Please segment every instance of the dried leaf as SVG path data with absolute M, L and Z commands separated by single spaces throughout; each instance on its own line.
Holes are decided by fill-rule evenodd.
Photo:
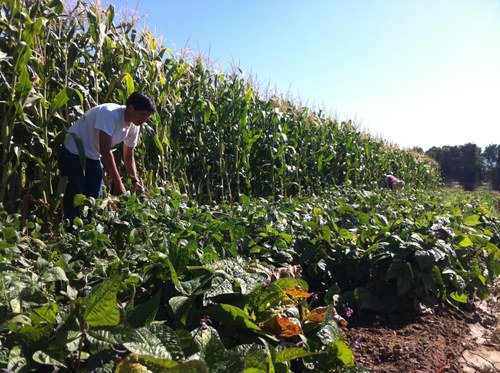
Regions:
M 314 309 L 309 312 L 307 312 L 304 318 L 304 321 L 308 321 L 314 323 L 322 323 L 324 319 L 326 312 L 331 308 L 327 306 L 325 307 L 318 307 Z
M 289 295 L 295 298 L 309 298 L 312 294 L 303 290 L 299 287 L 297 287 L 294 289 L 285 290 L 284 292 Z

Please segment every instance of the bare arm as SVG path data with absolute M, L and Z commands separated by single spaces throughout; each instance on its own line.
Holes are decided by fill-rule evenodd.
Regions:
M 124 144 L 123 145 L 123 160 L 128 176 L 132 179 L 134 188 L 138 189 L 142 192 L 144 192 L 144 188 L 139 178 L 138 179 L 136 164 L 134 154 L 134 149 Z
M 125 192 L 125 188 L 120 176 L 115 160 L 114 156 L 111 150 L 112 139 L 109 135 L 102 131 L 99 131 L 99 144 L 102 162 L 107 173 L 109 174 L 113 181 L 113 195 L 120 195 Z

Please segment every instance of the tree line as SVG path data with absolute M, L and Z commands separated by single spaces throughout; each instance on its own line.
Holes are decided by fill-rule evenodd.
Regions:
M 471 143 L 466 143 L 468 144 L 455 146 L 432 147 L 425 152 L 426 155 L 434 159 L 439 165 L 445 182 L 449 183 L 454 181 L 459 183 L 465 190 L 473 190 L 481 184 L 486 183 L 490 185 L 493 190 L 500 190 L 500 145 L 496 144 L 492 144 L 488 146 L 482 151 L 481 147 Z M 422 148 L 414 148 L 415 151 L 423 153 Z

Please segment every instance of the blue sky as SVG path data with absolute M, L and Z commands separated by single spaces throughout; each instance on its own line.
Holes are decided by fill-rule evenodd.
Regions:
M 500 0 L 160 0 L 102 0 L 102 5 L 114 4 L 118 15 L 133 11 L 142 17 L 141 22 L 175 52 L 188 49 L 206 56 L 224 71 L 229 71 L 234 64 L 259 83 L 262 90 L 269 89 L 310 107 L 328 112 L 340 120 L 351 119 L 364 131 L 405 148 L 420 146 L 425 150 L 432 146 L 459 145 L 471 142 L 483 148 L 490 144 L 500 144 Z

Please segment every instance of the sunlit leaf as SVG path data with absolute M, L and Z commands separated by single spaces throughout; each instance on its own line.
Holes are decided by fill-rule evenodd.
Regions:
M 325 307 L 318 307 L 306 313 L 304 317 L 304 321 L 308 321 L 314 323 L 322 323 L 325 317 L 326 312 L 331 308 L 327 306 Z
M 480 220 L 480 216 L 478 215 L 468 215 L 464 217 L 463 222 L 465 224 L 469 226 L 476 226 L 482 224 L 482 223 Z
M 284 290 L 285 294 L 289 295 L 294 298 L 308 298 L 314 294 L 307 292 L 303 290 L 299 287 L 297 287 L 293 289 L 288 289 Z
M 93 326 L 108 326 L 117 325 L 120 321 L 120 315 L 116 297 L 121 283 L 115 279 L 107 280 L 100 285 L 91 293 L 87 296 L 84 302 L 85 309 L 84 316 L 84 321 Z

